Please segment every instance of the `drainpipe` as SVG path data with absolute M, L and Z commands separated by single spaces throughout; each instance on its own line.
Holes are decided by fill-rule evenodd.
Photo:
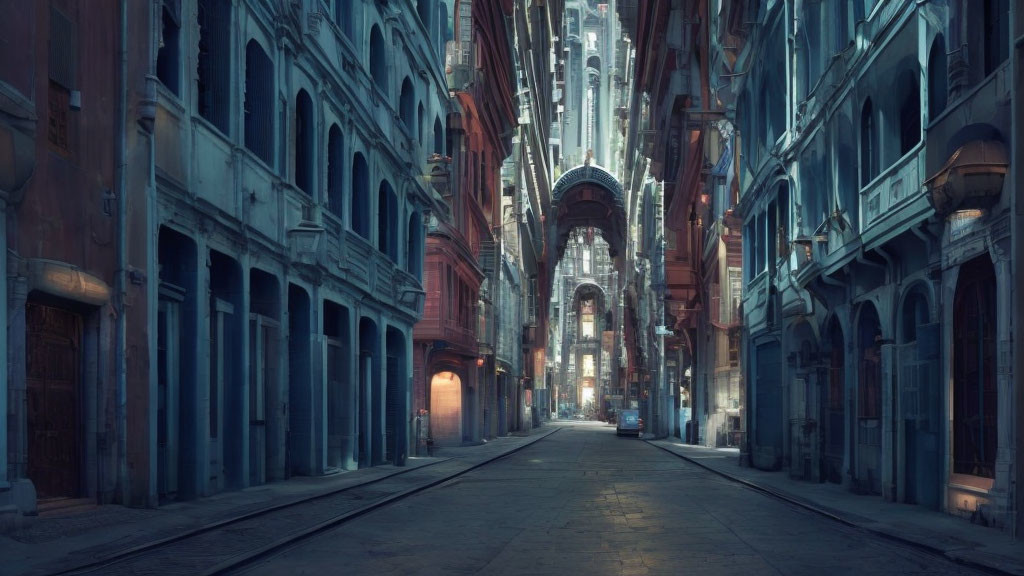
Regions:
M 125 362 L 126 328 L 124 300 L 126 264 L 126 181 L 127 171 L 126 148 L 126 133 L 128 56 L 127 23 L 128 0 L 119 0 L 120 30 L 118 93 L 118 101 L 116 119 L 116 137 L 117 142 L 116 157 L 115 193 L 118 201 L 116 221 L 117 230 L 116 245 L 117 269 L 115 279 L 114 305 L 115 313 L 115 422 L 118 449 L 117 460 L 117 490 L 122 504 L 126 504 L 128 493 L 126 459 L 126 366 Z

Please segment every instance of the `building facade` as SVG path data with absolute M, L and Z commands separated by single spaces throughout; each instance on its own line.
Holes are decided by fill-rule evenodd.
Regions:
M 147 506 L 304 475 L 389 463 L 401 464 L 409 454 L 413 328 L 423 309 L 424 221 L 439 208 L 426 179 L 431 154 L 443 151 L 450 100 L 442 62 L 448 7 L 434 0 L 394 3 L 306 0 L 302 2 L 203 0 L 110 3 L 109 10 L 86 10 L 81 3 L 56 1 L 15 13 L 6 25 L 26 36 L 24 48 L 37 66 L 26 68 L 14 57 L 5 60 L 1 85 L 15 97 L 1 124 L 18 145 L 4 188 L 10 202 L 5 240 L 13 261 L 7 268 L 8 349 L 3 398 L 18 407 L 40 387 L 42 405 L 10 416 L 0 493 L 24 512 L 34 511 L 36 498 L 69 497 Z M 46 357 L 68 369 L 33 381 L 31 363 Z M 27 440 L 52 433 L 61 440 L 37 456 Z M 65 418 L 62 430 L 40 428 L 39 413 L 48 421 Z M 31 69 L 48 71 L 34 88 L 24 74 Z M 88 182 L 92 193 L 71 195 L 72 182 Z M 50 134 L 23 120 L 32 109 Z M 86 31 L 105 42 L 74 44 Z M 98 122 L 75 120 L 79 108 Z M 60 215 L 44 214 L 43 206 L 60 207 Z M 33 103 L 31 93 L 48 95 Z
M 1012 391 L 1013 243 L 1016 236 L 1014 170 L 1009 145 L 1013 140 L 1011 40 L 1019 31 L 1019 15 L 1009 2 L 866 2 L 770 2 L 755 13 L 748 2 L 719 3 L 715 74 L 727 78 L 717 94 L 735 114 L 740 200 L 735 212 L 743 219 L 743 369 L 749 408 L 743 457 L 756 467 L 785 470 L 794 478 L 842 484 L 857 492 L 945 511 L 987 525 L 1009 527 L 1013 522 L 1018 410 Z
M 431 223 L 428 239 L 427 310 L 416 331 L 417 394 L 415 408 L 429 412 L 428 436 L 438 446 L 480 442 L 508 425 L 499 423 L 497 415 L 507 393 L 498 389 L 495 347 L 496 325 L 501 307 L 501 207 L 503 195 L 501 172 L 503 163 L 511 153 L 511 132 L 516 119 L 513 98 L 515 72 L 510 45 L 512 31 L 506 22 L 514 7 L 510 4 L 460 0 L 453 4 L 452 40 L 447 45 L 447 81 L 454 95 L 449 122 L 450 157 L 437 160 L 432 176 L 445 207 Z

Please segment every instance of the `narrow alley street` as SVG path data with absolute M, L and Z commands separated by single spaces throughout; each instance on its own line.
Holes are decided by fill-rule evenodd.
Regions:
M 977 573 L 929 553 L 887 541 L 787 504 L 718 476 L 634 438 L 616 437 L 614 426 L 592 421 L 565 423 L 560 431 L 525 449 L 437 487 L 353 521 L 248 569 L 245 574 L 294 576 L 330 573 L 343 567 L 347 574 L 639 574 L 970 574 Z

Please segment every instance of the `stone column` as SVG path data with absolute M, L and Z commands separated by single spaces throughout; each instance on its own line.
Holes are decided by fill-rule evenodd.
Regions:
M 1011 496 L 1011 485 L 1015 451 L 1013 444 L 1015 420 L 1012 369 L 1012 348 L 1011 330 L 1012 292 L 1013 280 L 1010 260 L 1007 251 L 994 248 L 997 255 L 994 264 L 996 279 L 996 355 L 997 415 L 997 451 L 995 463 L 995 475 L 992 493 L 995 519 L 999 526 L 1005 526 L 1013 522 Z
M 22 513 L 34 513 L 36 509 L 36 500 L 34 487 L 27 475 L 28 454 L 27 439 L 28 432 L 27 425 L 26 320 L 25 313 L 28 290 L 28 283 L 26 277 L 12 276 L 7 279 L 8 298 L 7 303 L 7 358 L 8 364 L 7 379 L 7 433 L 9 434 L 7 446 L 7 480 L 10 484 L 12 501 Z
M 0 427 L 0 492 L 9 490 L 8 451 L 7 422 L 8 408 L 8 369 L 0 370 L 0 418 L 4 419 Z M 0 302 L 4 302 L 4 306 L 0 308 L 0 325 L 6 327 L 8 318 L 7 301 L 8 292 L 7 285 L 7 265 L 6 232 L 0 235 Z M 0 358 L 7 358 L 7 330 L 0 331 Z M 0 199 L 0 221 L 6 222 L 6 203 Z

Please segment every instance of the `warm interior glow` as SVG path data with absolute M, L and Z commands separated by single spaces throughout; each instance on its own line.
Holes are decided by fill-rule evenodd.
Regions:
M 462 405 L 461 386 L 461 380 L 457 374 L 448 371 L 435 374 L 431 380 L 430 421 L 430 433 L 436 444 L 441 445 L 456 445 L 461 443 L 461 409 Z
M 588 354 L 583 356 L 582 363 L 583 364 L 582 371 L 582 376 L 586 378 L 590 377 L 591 378 L 595 376 L 595 364 L 593 355 Z
M 593 402 L 595 396 L 593 387 L 584 387 L 581 389 L 582 393 L 582 402 L 583 406 Z

